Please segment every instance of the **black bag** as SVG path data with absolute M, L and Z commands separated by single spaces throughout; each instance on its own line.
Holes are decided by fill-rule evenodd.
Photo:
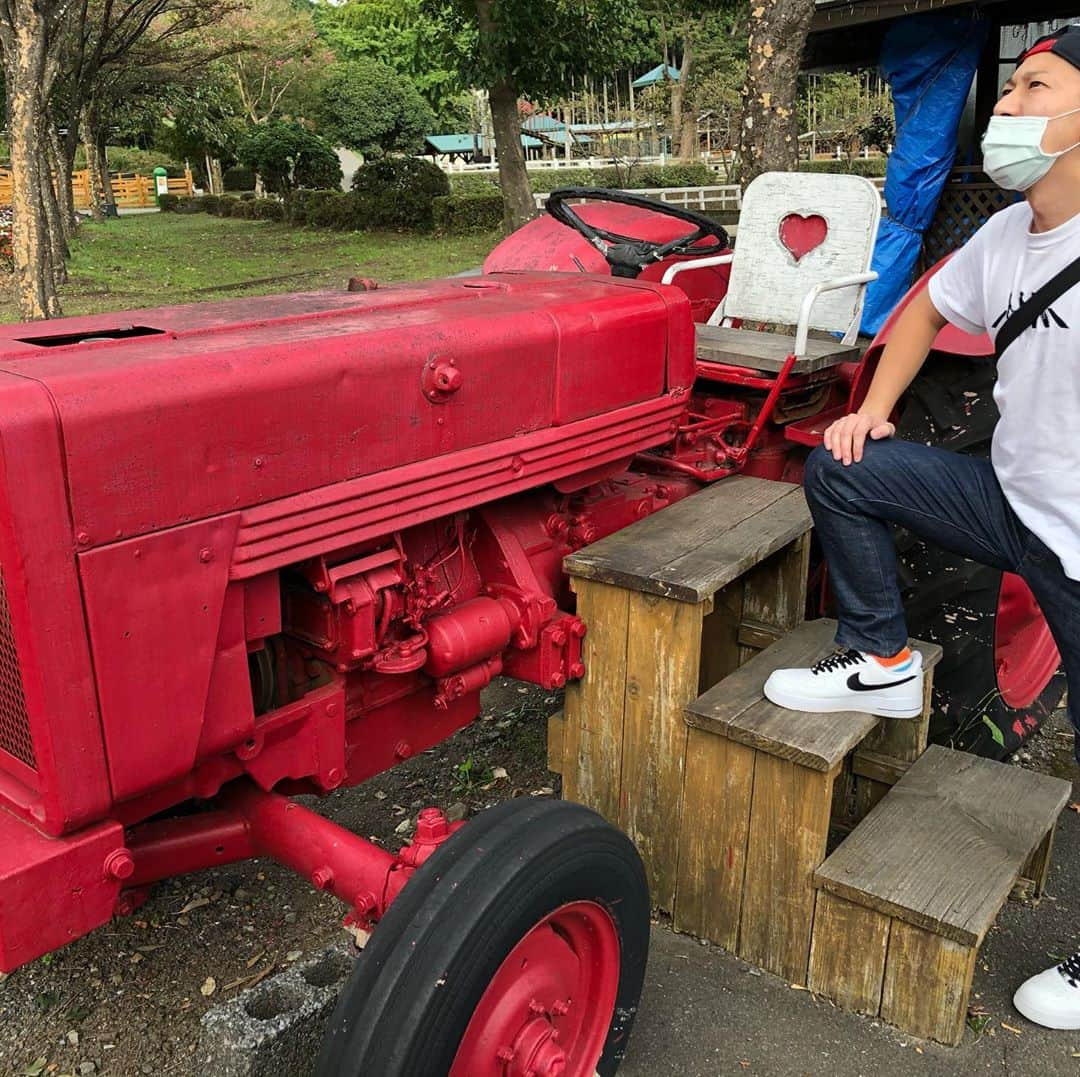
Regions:
M 1026 329 L 1034 327 L 1039 317 L 1045 313 L 1051 304 L 1080 282 L 1080 257 L 1078 257 L 1032 295 L 1015 311 L 1011 314 L 1002 326 L 996 338 L 995 347 L 995 361 L 1000 360 L 1003 354 Z

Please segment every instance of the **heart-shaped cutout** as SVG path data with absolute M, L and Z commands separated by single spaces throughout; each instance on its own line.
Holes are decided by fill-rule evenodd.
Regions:
M 827 221 L 820 215 L 805 216 L 791 212 L 780 221 L 778 234 L 781 243 L 797 262 L 819 246 L 825 241 L 828 231 Z

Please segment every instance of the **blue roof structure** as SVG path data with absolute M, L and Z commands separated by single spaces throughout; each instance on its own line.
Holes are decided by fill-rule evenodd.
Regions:
M 631 83 L 634 89 L 646 89 L 665 80 L 665 65 L 661 64 Z M 667 64 L 666 77 L 673 81 L 678 81 L 680 77 L 679 69 Z
M 479 135 L 467 134 L 451 134 L 447 135 L 425 135 L 425 141 L 432 151 L 438 154 L 467 154 L 479 152 L 486 154 L 487 150 L 483 137 Z M 540 148 L 543 144 L 540 140 L 528 135 L 522 134 L 522 144 L 524 148 L 529 149 Z
M 538 114 L 530 117 L 524 121 L 523 128 L 529 131 L 544 133 L 564 130 L 566 126 L 563 122 L 554 117 L 544 114 Z

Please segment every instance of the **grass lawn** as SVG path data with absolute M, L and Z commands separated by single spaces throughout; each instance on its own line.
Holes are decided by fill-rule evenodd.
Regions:
M 499 239 L 497 235 L 450 237 L 388 233 L 347 233 L 295 228 L 276 223 L 226 219 L 200 214 L 168 214 L 127 215 L 105 223 L 84 223 L 75 242 L 69 267 L 70 280 L 61 293 L 64 314 L 73 315 L 328 287 L 343 288 L 349 276 L 373 277 L 381 283 L 450 275 L 479 265 Z M 19 320 L 10 291 L 0 295 L 0 322 Z

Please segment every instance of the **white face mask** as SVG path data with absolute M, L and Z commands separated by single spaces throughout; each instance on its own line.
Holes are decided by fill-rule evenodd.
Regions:
M 1026 116 L 993 116 L 983 137 L 982 146 L 985 173 L 998 185 L 1009 190 L 1026 191 L 1046 175 L 1058 158 L 1080 146 L 1080 142 L 1055 153 L 1047 153 L 1042 148 L 1042 141 L 1050 121 L 1080 112 L 1079 107 L 1054 117 Z

